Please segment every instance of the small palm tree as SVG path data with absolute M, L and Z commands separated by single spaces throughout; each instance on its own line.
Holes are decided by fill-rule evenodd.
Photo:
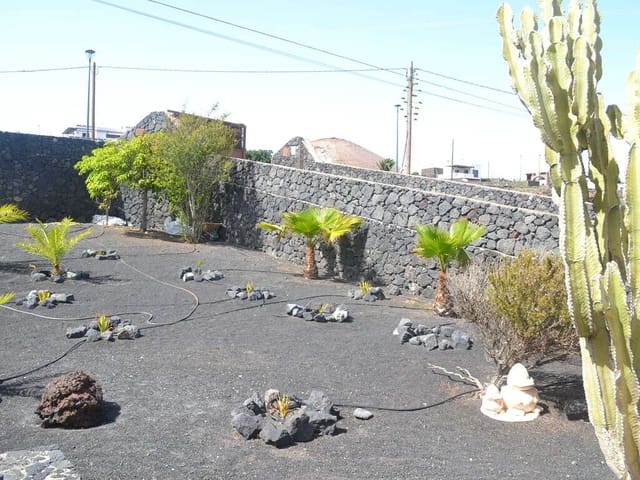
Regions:
M 257 227 L 278 233 L 278 239 L 287 234 L 300 235 L 304 237 L 306 245 L 305 266 L 303 274 L 305 278 L 313 279 L 318 278 L 318 271 L 315 256 L 315 246 L 321 242 L 331 243 L 360 226 L 363 220 L 359 217 L 347 215 L 332 207 L 327 208 L 309 207 L 298 212 L 285 212 L 281 214 L 283 221 L 282 225 L 277 225 L 264 222 L 259 223 Z
M 72 237 L 67 236 L 69 229 L 74 223 L 71 218 L 67 217 L 60 222 L 52 224 L 45 224 L 37 219 L 37 224 L 27 225 L 26 230 L 33 239 L 33 243 L 21 242 L 16 243 L 16 245 L 31 254 L 45 258 L 50 262 L 52 269 L 50 274 L 55 275 L 62 273 L 60 266 L 60 262 L 68 252 L 74 246 L 81 240 L 90 234 L 91 230 L 86 230 Z
M 395 165 L 395 161 L 390 158 L 386 158 L 381 160 L 378 162 L 378 168 L 383 171 L 391 171 Z
M 447 274 L 448 266 L 454 261 L 460 266 L 466 266 L 470 260 L 464 248 L 479 238 L 484 234 L 484 227 L 469 223 L 467 219 L 460 219 L 452 224 L 448 232 L 431 225 L 417 225 L 417 244 L 413 251 L 417 255 L 426 259 L 436 258 L 440 270 L 436 286 L 436 293 L 433 306 L 436 313 L 441 316 L 453 316 L 453 304 L 447 286 Z
M 27 212 L 19 208 L 13 204 L 4 204 L 0 206 L 0 224 L 9 223 L 25 220 L 27 217 Z

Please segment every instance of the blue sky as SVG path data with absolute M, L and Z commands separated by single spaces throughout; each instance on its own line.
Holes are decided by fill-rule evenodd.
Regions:
M 23 0 L 19 2 L 3 2 L 0 12 L 0 67 L 2 71 L 54 67 L 86 67 L 73 70 L 26 73 L 0 73 L 0 130 L 59 135 L 66 127 L 85 123 L 87 103 L 87 61 L 84 51 L 90 47 L 97 52 L 96 124 L 116 128 L 133 125 L 151 111 L 171 109 L 206 114 L 215 103 L 230 121 L 247 124 L 248 147 L 277 150 L 293 136 L 347 138 L 385 157 L 396 158 L 396 108 L 403 95 L 404 72 L 251 74 L 247 73 L 194 73 L 124 70 L 107 67 L 157 67 L 171 69 L 227 70 L 299 70 L 358 69 L 362 65 L 174 10 L 147 0 L 107 0 L 112 3 L 190 26 L 197 31 L 126 11 L 92 0 Z M 414 130 L 412 170 L 445 164 L 451 161 L 451 143 L 455 139 L 454 162 L 480 166 L 483 174 L 513 178 L 538 169 L 542 149 L 538 134 L 515 96 L 446 79 L 434 73 L 510 91 L 510 83 L 502 56 L 495 15 L 500 2 L 484 0 L 459 0 L 451 4 L 429 0 L 292 2 L 162 0 L 167 3 L 346 56 L 386 69 L 407 68 L 412 60 L 418 72 L 421 108 Z M 640 42 L 640 3 L 632 0 L 601 0 L 604 74 L 600 87 L 608 103 L 618 103 L 624 111 L 626 74 L 634 67 Z M 510 2 L 516 15 L 524 5 L 536 6 L 534 0 Z M 440 98 L 431 93 L 485 106 L 481 108 Z M 404 125 L 401 111 L 400 148 L 402 158 Z M 483 100 L 450 89 L 490 99 Z

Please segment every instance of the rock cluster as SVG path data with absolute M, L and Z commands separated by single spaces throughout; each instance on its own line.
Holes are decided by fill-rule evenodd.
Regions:
M 320 391 L 313 390 L 307 399 L 300 399 L 294 396 L 284 397 L 275 389 L 266 390 L 264 395 L 255 392 L 243 402 L 242 406 L 232 411 L 232 427 L 247 440 L 259 437 L 266 443 L 279 447 L 285 447 L 298 442 L 306 442 L 323 435 L 332 435 L 336 433 L 337 422 L 340 418 L 339 413 L 325 394 Z M 279 401 L 288 401 L 288 413 L 282 419 L 275 404 Z
M 414 345 L 421 345 L 430 350 L 467 349 L 471 349 L 473 345 L 473 339 L 465 332 L 452 325 L 438 325 L 431 327 L 421 324 L 414 325 L 410 319 L 402 318 L 392 334 L 400 336 L 401 344 L 408 343 Z
M 340 323 L 350 320 L 350 315 L 345 305 L 339 305 L 327 304 L 302 306 L 297 304 L 287 304 L 286 309 L 287 314 L 295 317 L 302 318 L 307 321 L 326 322 L 336 322 Z
M 86 258 L 93 257 L 99 260 L 116 260 L 120 259 L 119 254 L 114 250 L 95 250 L 87 249 L 82 252 L 81 257 Z
M 26 297 L 22 299 L 18 299 L 15 303 L 19 306 L 25 306 L 30 309 L 34 309 L 37 305 L 51 309 L 60 303 L 71 303 L 75 300 L 73 294 L 57 293 L 53 293 L 48 290 L 33 290 L 28 293 Z
M 215 281 L 220 280 L 224 278 L 224 274 L 217 270 L 212 271 L 210 270 L 203 271 L 199 268 L 193 269 L 189 266 L 190 267 L 183 267 L 180 272 L 179 277 L 183 282 L 192 281 L 200 282 L 207 281 Z
M 366 293 L 359 289 L 353 290 L 348 290 L 347 295 L 355 300 L 363 300 L 369 302 L 374 302 L 378 300 L 382 300 L 386 298 L 383 291 L 382 287 L 370 287 Z
M 52 275 L 50 271 L 40 270 L 35 270 L 30 273 L 30 280 L 33 282 L 38 282 L 48 280 L 50 280 L 55 283 L 62 283 L 66 279 L 82 280 L 90 278 L 89 272 L 82 271 L 74 272 L 68 271 L 63 273 Z
M 112 341 L 119 339 L 134 339 L 141 336 L 139 328 L 126 319 L 121 319 L 119 316 L 115 315 L 108 318 L 109 324 L 109 328 L 101 332 L 96 319 L 89 324 L 66 328 L 66 338 L 79 338 L 86 337 L 88 341 L 93 342 L 101 340 Z
M 71 462 L 65 458 L 61 450 L 58 450 L 56 446 L 50 446 L 35 450 L 22 450 L 0 453 L 0 480 L 3 480 L 3 474 L 5 480 L 13 479 L 18 480 L 26 479 L 67 480 L 80 480 L 81 476 L 76 471 Z
M 232 286 L 226 290 L 226 296 L 243 300 L 257 301 L 258 300 L 266 300 L 277 297 L 274 293 L 269 290 L 265 288 L 243 287 L 236 286 Z
M 78 428 L 87 428 L 97 425 L 101 422 L 103 401 L 102 388 L 93 377 L 81 371 L 77 370 L 52 380 L 45 386 L 41 401 L 35 412 L 43 421 L 42 426 L 47 427 Z

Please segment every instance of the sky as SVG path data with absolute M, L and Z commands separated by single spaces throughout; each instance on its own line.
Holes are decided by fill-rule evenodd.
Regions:
M 25 0 L 0 3 L 0 131 L 60 135 L 65 128 L 86 123 L 88 75 L 87 48 L 96 51 L 96 125 L 118 129 L 133 126 L 151 111 L 180 110 L 207 115 L 216 104 L 216 114 L 247 126 L 247 149 L 279 150 L 291 137 L 301 136 L 312 140 L 329 137 L 348 139 L 384 157 L 402 160 L 406 134 L 405 114 L 394 105 L 404 105 L 407 69 L 412 61 L 416 72 L 418 114 L 413 126 L 411 171 L 453 163 L 478 166 L 482 176 L 522 179 L 525 173 L 544 170 L 543 149 L 538 132 L 511 89 L 495 18 L 499 0 L 459 0 L 450 3 L 430 0 L 350 0 L 300 1 L 106 0 Z M 640 45 L 640 3 L 636 0 L 601 0 L 604 75 L 599 87 L 606 100 L 626 110 L 625 83 L 628 72 L 636 66 L 636 53 Z M 510 1 L 516 17 L 525 4 L 537 8 L 534 0 Z M 66 70 L 23 72 L 27 70 L 74 67 Z M 373 68 L 383 69 L 363 72 L 344 71 Z M 249 30 L 284 38 L 287 42 Z M 171 7 L 194 11 L 197 16 Z M 178 70 L 209 70 L 205 72 L 186 72 Z

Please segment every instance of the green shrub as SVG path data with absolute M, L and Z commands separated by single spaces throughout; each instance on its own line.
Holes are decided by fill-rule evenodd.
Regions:
M 531 343 L 534 352 L 544 356 L 559 352 L 571 351 L 577 347 L 577 337 L 568 311 L 564 267 L 561 258 L 554 254 L 523 250 L 513 259 L 504 261 L 498 268 L 487 274 L 488 284 L 487 294 L 498 313 L 510 321 L 518 335 Z

